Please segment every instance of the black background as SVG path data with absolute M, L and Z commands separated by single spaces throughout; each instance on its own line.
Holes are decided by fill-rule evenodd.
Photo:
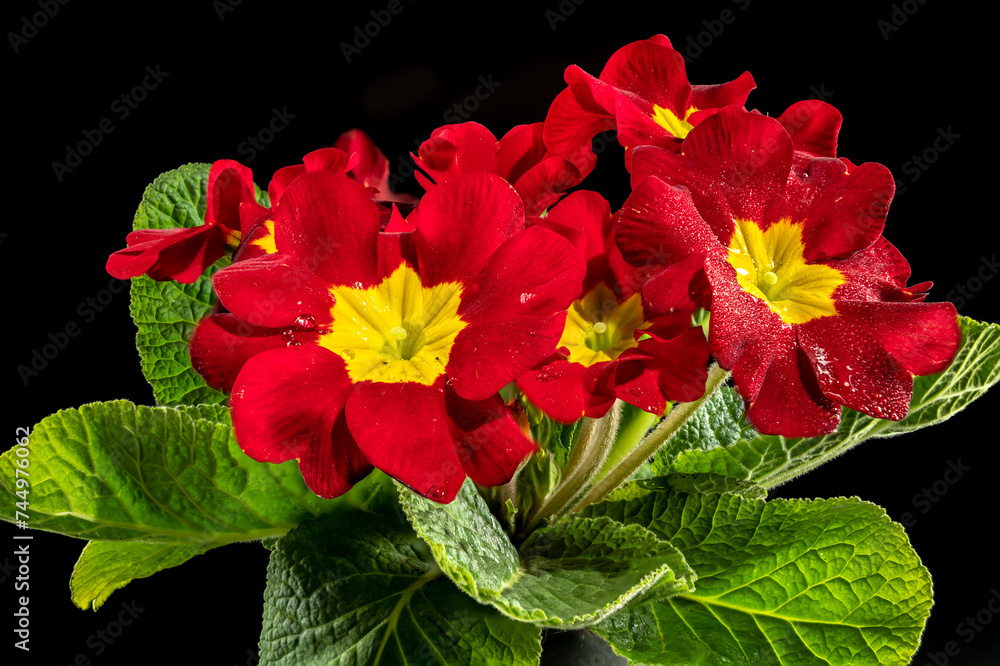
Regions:
M 152 405 L 152 394 L 141 375 L 124 291 L 85 321 L 86 299 L 111 296 L 104 260 L 123 244 L 143 190 L 158 174 L 187 162 L 234 158 L 250 166 L 264 187 L 273 171 L 356 126 L 368 131 L 398 170 L 403 156 L 442 123 L 456 102 L 499 136 L 516 124 L 542 120 L 569 63 L 597 74 L 610 54 L 623 44 L 661 31 L 690 56 L 689 77 L 693 83 L 719 83 L 750 70 L 758 84 L 747 105 L 776 116 L 794 101 L 823 93 L 846 116 L 839 152 L 855 161 L 887 164 L 901 185 L 884 233 L 910 260 L 916 281 L 935 280 L 932 300 L 945 300 L 958 285 L 982 289 L 957 305 L 962 315 L 997 322 L 1000 279 L 976 283 L 977 273 L 997 277 L 984 263 L 997 253 L 994 104 L 993 17 L 969 2 L 766 3 L 754 0 L 643 4 L 594 0 L 472 6 L 401 1 L 402 10 L 347 62 L 342 49 L 388 2 L 350 3 L 324 14 L 310 3 L 204 3 L 97 7 L 76 1 L 63 5 L 34 32 L 24 24 L 40 11 L 38 2 L 10 2 L 4 8 L 6 199 L 11 205 L 0 224 L 6 359 L 3 428 L 13 446 L 16 426 L 28 427 L 59 408 L 118 397 Z M 916 664 L 942 663 L 949 640 L 961 651 L 951 664 L 998 664 L 998 617 L 968 644 L 956 625 L 982 609 L 1000 586 L 996 541 L 996 392 L 947 424 L 904 437 L 870 443 L 775 491 L 781 497 L 859 496 L 883 506 L 896 521 L 912 513 L 911 540 L 935 578 L 936 604 Z M 233 545 L 119 590 L 98 613 L 77 610 L 70 602 L 67 579 L 83 542 L 37 532 L 31 544 L 31 655 L 13 649 L 14 580 L 1 580 L 0 636 L 14 663 L 70 664 L 81 653 L 94 664 L 166 663 L 255 664 L 267 552 L 257 544 Z M 588 187 L 600 190 L 618 207 L 627 195 L 627 176 L 616 151 L 610 149 Z M 26 385 L 17 368 L 73 321 L 81 331 Z M 108 117 L 115 128 L 60 182 L 52 167 Z M 943 478 L 950 460 L 971 468 L 924 514 L 913 496 Z M 124 119 L 113 101 L 143 82 L 147 66 L 168 73 Z M 113 643 L 93 639 L 132 601 L 144 611 Z M 268 126 L 276 109 L 294 117 L 255 155 L 244 141 Z M 13 556 L 15 529 L 0 525 L 0 563 Z M 474 97 L 481 78 L 500 83 L 482 102 Z M 943 153 L 932 148 L 939 132 L 957 136 Z M 926 150 L 934 163 L 921 171 L 911 160 Z

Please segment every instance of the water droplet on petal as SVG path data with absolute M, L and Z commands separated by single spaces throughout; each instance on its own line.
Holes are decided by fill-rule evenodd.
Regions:
M 345 349 L 342 353 L 343 358 L 348 361 L 355 359 L 356 355 L 355 351 L 351 349 Z
M 608 327 L 607 327 L 606 323 L 602 322 L 597 322 L 593 325 L 593 329 L 597 334 L 602 334 L 606 332 Z
M 294 340 L 289 340 L 291 341 L 286 342 L 286 347 L 291 347 L 300 346 L 301 342 Z
M 397 340 L 401 340 L 407 338 L 407 332 L 404 328 L 396 326 L 398 327 L 393 327 L 390 331 L 390 335 Z
M 629 389 L 629 393 L 630 393 L 634 396 L 638 397 L 642 395 L 642 390 L 638 387 L 633 387 Z
M 294 333 L 295 333 L 293 329 L 289 328 L 284 330 L 281 334 L 282 340 L 289 342 L 294 340 Z
M 429 499 L 440 502 L 445 496 L 445 490 L 437 486 L 433 486 L 428 490 L 426 495 Z
M 310 329 L 315 328 L 316 324 L 315 317 L 307 313 L 303 313 L 297 317 L 294 323 L 295 325 L 303 328 Z

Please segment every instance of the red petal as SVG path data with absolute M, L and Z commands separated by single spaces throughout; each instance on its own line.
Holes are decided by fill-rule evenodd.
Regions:
M 284 348 L 288 342 L 282 338 L 283 329 L 255 327 L 231 314 L 216 314 L 202 320 L 195 329 L 190 343 L 190 354 L 193 367 L 210 386 L 226 393 L 231 392 L 236 378 L 246 361 L 257 354 L 274 349 Z M 316 336 L 310 333 L 309 338 Z
M 231 312 L 255 326 L 281 327 L 291 325 L 300 315 L 311 315 L 320 326 L 330 322 L 333 299 L 327 284 L 311 273 L 304 271 L 287 255 L 271 254 L 256 258 L 236 262 L 216 273 L 213 279 L 213 285 L 222 304 Z
M 540 367 L 524 373 L 516 380 L 518 386 L 533 404 L 543 411 L 548 416 L 559 423 L 570 424 L 579 420 L 584 414 L 590 392 L 585 385 L 585 367 L 577 363 L 571 363 L 559 356 Z
M 584 273 L 583 260 L 569 242 L 555 233 L 540 227 L 532 227 L 505 243 L 490 257 L 477 282 L 466 285 L 458 315 L 468 324 L 456 337 L 447 370 L 455 390 L 469 400 L 484 400 L 553 353 L 565 325 L 566 310 L 579 293 Z
M 790 437 L 812 437 L 829 433 L 836 429 L 840 419 L 840 407 L 822 394 L 817 384 L 815 375 L 805 355 L 796 345 L 793 336 L 777 349 L 768 367 L 756 400 L 749 405 L 746 413 L 749 420 L 760 433 Z
M 778 119 L 793 140 L 796 150 L 818 157 L 836 157 L 838 136 L 842 121 L 841 113 L 833 106 L 819 100 L 812 99 L 797 102 L 789 107 Z
M 616 125 L 614 117 L 610 111 L 586 109 L 578 100 L 573 88 L 565 88 L 555 99 L 549 109 L 544 125 L 543 135 L 546 145 L 551 152 L 563 157 L 576 166 L 582 177 L 586 177 L 593 169 L 596 163 L 596 156 L 593 152 L 591 142 L 596 135 L 602 132 L 615 129 Z
M 159 249 L 157 261 L 147 272 L 152 279 L 161 281 L 174 280 L 181 283 L 191 283 L 197 280 L 203 272 L 225 253 L 227 238 L 225 227 L 204 225 L 191 229 L 192 233 L 176 235 L 171 243 Z
M 470 174 L 435 187 L 425 195 L 416 210 L 409 217 L 407 221 L 415 225 L 414 239 L 423 283 L 429 286 L 443 282 L 463 280 L 482 265 L 502 244 L 524 228 L 523 204 L 516 191 L 503 179 L 493 174 L 480 172 Z
M 307 453 L 300 458 L 299 463 L 300 470 L 306 483 L 315 494 L 327 498 L 336 497 L 343 494 L 372 471 L 373 467 L 357 445 L 347 425 L 346 410 L 325 412 L 320 431 L 323 436 L 315 441 Z M 331 426 L 328 422 L 335 414 L 336 418 Z
M 443 379 L 432 387 L 414 383 L 379 383 L 363 382 L 356 385 L 347 404 L 347 423 L 358 445 L 372 464 L 432 500 L 447 503 L 454 499 L 462 485 L 466 475 L 455 448 L 455 440 L 449 428 L 451 420 L 445 410 Z
M 537 446 L 521 432 L 520 427 L 503 401 L 498 395 L 484 401 L 470 401 L 460 397 L 452 390 L 446 389 L 446 405 L 450 428 L 455 441 L 456 452 L 464 471 L 475 483 L 486 486 L 500 486 L 509 481 L 525 458 L 537 450 Z
M 693 255 L 722 257 L 725 252 L 718 238 L 697 209 L 690 192 L 671 186 L 655 177 L 651 177 L 637 183 L 621 210 L 616 230 L 617 243 L 626 261 L 648 274 Z M 633 155 L 633 167 L 640 159 L 641 155 L 655 149 L 639 149 Z
M 243 201 L 255 201 L 253 178 L 250 169 L 232 160 L 219 160 L 212 164 L 208 178 L 206 199 L 207 205 L 205 220 L 206 225 L 220 224 L 231 230 L 240 230 L 239 206 Z
M 654 104 L 671 111 L 679 118 L 685 118 L 692 89 L 688 81 L 683 58 L 680 53 L 671 48 L 650 40 L 643 40 L 626 45 L 613 54 L 600 74 L 600 80 L 620 89 L 634 93 L 649 103 L 650 107 Z
M 616 369 L 615 380 L 617 397 L 651 413 L 662 414 L 666 407 L 665 401 L 691 402 L 698 399 L 704 394 L 707 377 L 708 346 L 701 328 L 690 328 L 682 335 L 670 340 L 647 339 L 640 342 L 637 349 L 624 356 Z
M 567 189 L 578 184 L 582 180 L 579 170 L 569 161 L 561 157 L 550 157 L 530 169 L 513 184 L 524 203 L 526 215 L 533 216 L 541 214 L 544 210 L 558 202 Z
M 928 375 L 943 371 L 952 362 L 961 342 L 961 332 L 955 307 L 950 303 L 927 303 L 905 302 L 879 303 L 849 303 L 837 301 L 836 308 L 843 318 L 855 330 L 865 330 L 905 369 L 915 375 Z
M 782 201 L 792 162 L 793 147 L 789 136 L 776 120 L 728 106 L 704 121 L 692 130 L 685 141 L 680 155 L 652 149 L 637 149 L 632 156 L 633 184 L 647 175 L 654 175 L 671 184 L 683 186 L 690 190 L 693 201 L 704 219 L 710 224 L 721 242 L 728 245 L 733 229 L 733 219 L 752 220 L 764 228 L 777 219 L 771 208 Z
M 754 79 L 749 72 L 744 72 L 738 78 L 724 84 L 710 85 L 699 85 L 693 86 L 689 106 L 700 110 L 717 109 L 733 105 L 743 107 L 749 94 L 756 87 Z M 695 124 L 693 117 L 688 120 Z
M 364 187 L 343 175 L 324 171 L 303 173 L 285 190 L 275 211 L 275 242 L 279 252 L 290 254 L 293 262 L 307 272 L 314 273 L 329 285 L 348 284 L 360 284 L 366 287 L 377 284 L 380 280 L 377 270 L 377 239 L 380 227 L 378 210 Z
M 543 139 L 543 131 L 544 123 L 539 122 L 531 124 L 515 126 L 500 139 L 496 146 L 497 164 L 497 173 L 513 184 L 531 168 L 545 159 L 547 151 Z
M 869 332 L 865 326 L 842 315 L 818 318 L 796 327 L 799 345 L 809 358 L 823 394 L 840 404 L 875 417 L 896 420 L 903 419 L 909 408 L 913 384 L 912 377 L 883 347 Z
M 459 124 L 446 125 L 434 131 L 431 138 L 421 144 L 418 150 L 419 157 L 417 161 L 418 166 L 429 174 L 438 185 L 463 175 L 483 171 L 494 174 L 498 173 L 497 148 L 497 140 L 491 132 L 479 123 L 467 122 Z
M 334 428 L 352 387 L 341 357 L 312 344 L 261 353 L 248 360 L 236 381 L 232 397 L 232 408 L 235 433 L 240 446 L 250 457 L 263 462 L 281 462 L 296 458 L 307 461 L 302 473 L 307 483 L 317 494 L 328 497 L 344 493 L 365 469 L 362 456 L 350 440 L 343 438 L 333 439 Z
M 782 204 L 781 217 L 791 217 L 793 222 L 804 220 L 802 232 L 805 259 L 809 262 L 843 258 L 874 243 L 882 233 L 888 207 L 894 192 L 894 182 L 891 172 L 884 166 L 873 163 L 862 164 L 848 174 L 840 161 L 832 158 L 816 158 L 810 162 L 806 175 L 791 178 L 788 201 Z

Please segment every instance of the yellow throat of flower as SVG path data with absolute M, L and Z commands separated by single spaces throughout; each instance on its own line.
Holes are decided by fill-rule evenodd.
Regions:
M 654 104 L 652 117 L 654 121 L 669 132 L 675 137 L 681 139 L 685 138 L 693 127 L 687 120 L 690 116 L 699 110 L 694 107 L 690 107 L 686 112 L 683 118 L 679 118 L 674 112 L 666 108 Z
M 330 289 L 336 301 L 332 309 L 333 322 L 329 331 L 319 337 L 318 344 L 340 355 L 344 360 L 351 380 L 393 383 L 413 382 L 431 386 L 445 371 L 456 336 L 467 324 L 456 314 L 461 301 L 462 288 L 458 282 L 446 282 L 428 288 L 423 286 L 417 273 L 404 263 L 378 285 L 370 288 L 357 288 L 337 286 Z
M 833 294 L 837 287 L 847 281 L 840 272 L 826 265 L 805 263 L 802 236 L 802 225 L 783 219 L 763 231 L 755 222 L 737 219 L 729 245 L 728 261 L 736 271 L 738 281 L 743 290 L 766 303 L 786 324 L 802 324 L 817 318 L 837 314 Z
M 597 363 L 614 360 L 627 350 L 638 345 L 634 337 L 634 331 L 650 326 L 645 320 L 640 294 L 635 294 L 624 303 L 620 303 L 612 290 L 602 283 L 589 291 L 584 297 L 573 302 L 568 311 L 566 322 L 558 347 L 567 347 L 570 353 L 568 360 L 588 367 Z

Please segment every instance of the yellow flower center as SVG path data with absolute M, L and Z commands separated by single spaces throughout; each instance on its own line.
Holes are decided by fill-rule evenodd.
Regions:
M 612 290 L 602 283 L 589 291 L 584 297 L 573 302 L 568 311 L 565 327 L 557 347 L 567 347 L 570 353 L 568 360 L 588 367 L 597 363 L 614 360 L 627 350 L 638 345 L 634 337 L 634 331 L 650 326 L 645 320 L 640 294 L 635 294 L 624 303 L 620 303 Z
M 833 294 L 837 287 L 847 281 L 840 272 L 826 265 L 805 263 L 802 236 L 802 225 L 784 219 L 770 226 L 764 231 L 754 222 L 746 220 L 735 220 L 735 229 L 730 240 L 728 261 L 736 271 L 738 281 L 743 290 L 763 301 L 787 324 L 801 324 L 820 317 L 837 314 Z
M 257 238 L 251 241 L 250 244 L 262 248 L 266 253 L 271 254 L 277 253 L 274 234 L 275 232 L 275 222 L 272 220 L 266 220 L 263 224 L 266 231 Z
M 368 381 L 390 383 L 410 382 L 431 385 L 444 373 L 457 334 L 467 325 L 457 314 L 462 292 L 461 283 L 447 282 L 427 288 L 422 285 L 419 275 L 404 262 L 378 285 L 370 288 L 355 288 L 341 285 L 330 289 L 336 301 L 332 309 L 333 322 L 329 331 L 319 337 L 318 344 L 344 357 L 349 376 L 353 382 Z
M 692 107 L 686 110 L 684 118 L 680 118 L 670 110 L 654 104 L 654 113 L 651 115 L 654 121 L 669 132 L 675 137 L 684 139 L 693 127 L 688 121 L 689 117 L 699 109 Z

